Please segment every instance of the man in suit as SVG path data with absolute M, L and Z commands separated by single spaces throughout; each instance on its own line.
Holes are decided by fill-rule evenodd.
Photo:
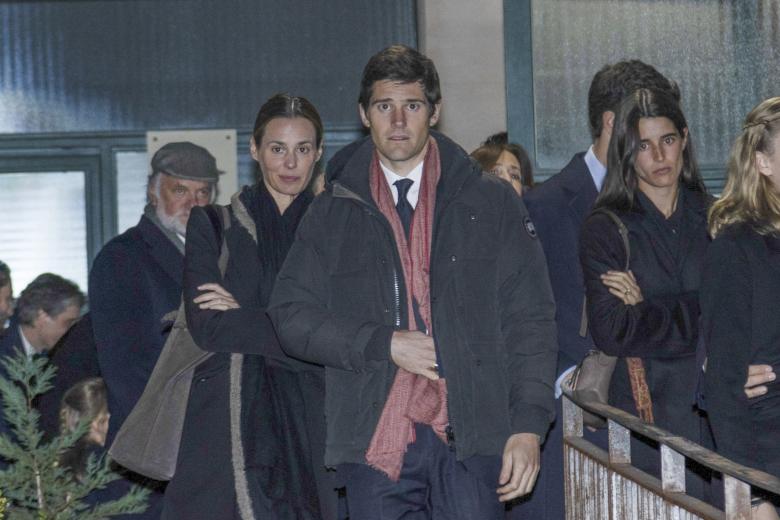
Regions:
M 148 203 L 138 224 L 107 243 L 96 258 L 90 273 L 89 294 L 94 335 L 100 369 L 107 386 L 110 419 L 106 445 L 110 446 L 118 430 L 142 394 L 167 337 L 170 325 L 162 322 L 163 316 L 177 309 L 181 301 L 184 244 L 187 222 L 192 206 L 205 206 L 212 201 L 219 172 L 214 158 L 206 149 L 188 142 L 166 144 L 154 154 L 151 163 L 152 172 L 148 180 Z M 155 493 L 143 518 L 159 518 L 162 495 Z
M 55 274 L 45 273 L 35 278 L 22 292 L 17 303 L 16 311 L 5 334 L 0 339 L 0 358 L 13 357 L 20 351 L 31 357 L 47 353 L 78 320 L 85 300 L 84 296 L 76 284 Z M 0 434 L 11 434 L 4 417 L 0 417 Z M 0 363 L 0 377 L 7 377 L 6 369 Z
M 545 253 L 556 304 L 556 317 L 559 347 L 557 365 L 558 385 L 563 374 L 578 364 L 594 344 L 589 332 L 583 326 L 584 281 L 578 255 L 580 230 L 596 199 L 606 175 L 607 153 L 616 111 L 623 97 L 640 88 L 652 88 L 670 91 L 679 99 L 679 91 L 674 83 L 666 78 L 653 67 L 638 60 L 631 60 L 604 66 L 593 78 L 588 95 L 588 114 L 592 143 L 588 150 L 576 154 L 560 172 L 528 193 L 524 198 Z M 514 508 L 519 518 L 564 519 L 564 492 L 562 446 L 562 419 L 554 423 L 543 448 L 541 470 L 535 489 L 525 501 Z M 560 399 L 558 405 L 558 418 L 562 417 Z

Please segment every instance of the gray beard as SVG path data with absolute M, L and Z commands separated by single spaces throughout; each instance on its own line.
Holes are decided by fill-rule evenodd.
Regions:
M 175 230 L 175 226 L 173 229 L 169 226 L 164 225 L 161 221 L 158 216 L 161 212 L 150 204 L 147 204 L 144 209 L 144 214 L 162 233 L 165 236 L 170 240 L 181 254 L 184 254 L 184 244 Z M 170 222 L 170 218 L 167 218 L 168 222 Z
M 155 213 L 162 227 L 169 231 L 176 233 L 183 236 L 186 236 L 186 228 L 177 216 L 171 216 L 165 213 L 164 209 L 161 205 L 155 206 Z

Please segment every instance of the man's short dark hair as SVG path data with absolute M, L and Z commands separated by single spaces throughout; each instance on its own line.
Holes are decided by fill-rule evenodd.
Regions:
M 6 263 L 0 260 L 0 288 L 4 287 L 10 284 L 11 282 L 10 268 Z
M 16 312 L 21 325 L 32 325 L 41 310 L 53 318 L 59 315 L 70 305 L 76 305 L 81 308 L 85 301 L 84 295 L 76 284 L 58 275 L 50 273 L 44 273 L 35 278 L 21 293 L 17 301 Z
M 374 83 L 378 81 L 388 80 L 403 83 L 419 82 L 423 89 L 430 113 L 433 113 L 433 107 L 441 101 L 441 93 L 438 73 L 432 60 L 416 50 L 403 45 L 394 45 L 384 49 L 370 58 L 364 69 L 361 84 L 359 103 L 367 113 Z
M 668 79 L 652 66 L 638 60 L 629 60 L 605 66 L 595 74 L 591 83 L 588 95 L 588 110 L 589 124 L 591 135 L 594 140 L 601 135 L 603 127 L 602 114 L 607 111 L 616 112 L 622 100 L 631 93 L 641 88 L 647 88 L 669 92 L 679 103 L 680 99 L 679 88 L 675 82 Z

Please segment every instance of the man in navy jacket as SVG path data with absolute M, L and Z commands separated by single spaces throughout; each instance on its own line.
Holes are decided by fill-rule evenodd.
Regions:
M 580 230 L 583 222 L 593 206 L 606 174 L 607 152 L 617 107 L 624 97 L 639 88 L 653 88 L 673 91 L 680 98 L 676 85 L 658 72 L 654 67 L 637 60 L 632 60 L 604 66 L 593 78 L 588 95 L 588 117 L 593 144 L 587 151 L 576 154 L 560 172 L 528 193 L 524 198 L 544 250 L 556 304 L 556 316 L 559 346 L 557 368 L 559 379 L 562 374 L 577 364 L 594 345 L 592 338 L 582 325 L 585 292 L 583 277 L 578 255 Z M 541 470 L 536 487 L 526 502 L 513 509 L 523 518 L 548 519 L 564 519 L 564 495 L 562 445 L 562 421 L 558 419 L 554 424 L 543 449 Z M 558 402 L 558 417 L 562 416 Z
M 46 354 L 74 324 L 78 321 L 85 298 L 76 284 L 55 274 L 45 273 L 35 278 L 22 292 L 17 303 L 16 309 L 8 328 L 0 338 L 0 359 L 15 357 L 20 351 L 30 357 Z M 0 416 L 0 434 L 11 435 L 10 427 L 4 416 Z M 0 363 L 0 377 L 8 378 L 7 369 Z
M 196 205 L 203 206 L 211 202 L 218 176 L 215 159 L 206 149 L 188 142 L 166 144 L 152 157 L 152 173 L 148 181 L 148 203 L 138 224 L 107 243 L 96 258 L 90 273 L 89 294 L 93 328 L 100 370 L 106 383 L 109 409 L 111 415 L 106 445 L 110 446 L 118 430 L 142 394 L 164 344 L 171 324 L 161 321 L 165 315 L 177 309 L 181 302 L 184 238 L 191 208 Z M 161 495 L 152 495 L 149 509 L 142 518 L 158 518 Z

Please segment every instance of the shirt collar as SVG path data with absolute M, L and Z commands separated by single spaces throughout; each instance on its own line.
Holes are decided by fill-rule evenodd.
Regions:
M 380 166 L 385 176 L 387 182 L 391 189 L 391 191 L 395 203 L 397 203 L 397 190 L 394 184 L 397 181 L 403 179 L 408 179 L 414 181 L 407 194 L 407 199 L 413 208 L 416 207 L 417 201 L 419 196 L 420 184 L 423 172 L 423 165 L 424 161 L 421 161 L 407 176 L 403 177 L 397 174 L 388 168 L 380 161 Z
M 606 174 L 606 168 L 598 159 L 595 155 L 593 146 L 591 145 L 584 157 L 585 162 L 596 187 L 599 192 L 601 191 Z
M 19 325 L 19 334 L 25 353 L 29 358 L 37 354 L 37 351 L 26 338 L 23 332 L 21 325 Z

